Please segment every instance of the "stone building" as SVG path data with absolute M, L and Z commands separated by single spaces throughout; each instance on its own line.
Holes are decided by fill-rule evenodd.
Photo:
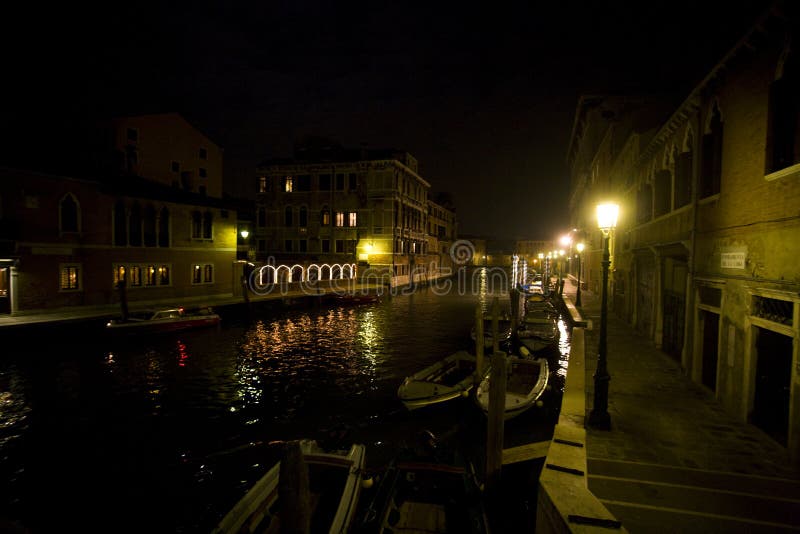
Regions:
M 163 301 L 185 303 L 215 295 L 230 295 L 236 251 L 236 211 L 230 211 L 222 197 L 221 149 L 175 113 L 119 119 L 102 129 L 105 149 L 120 157 L 106 158 L 120 165 L 71 176 L 14 168 L 0 168 L 0 243 L 4 251 L 0 263 L 0 313 L 16 313 L 81 306 L 102 306 L 119 302 L 117 282 L 127 280 L 127 297 L 132 306 Z
M 426 280 L 438 274 L 439 252 L 429 246 L 429 183 L 418 174 L 417 161 L 408 153 L 392 150 L 348 150 L 337 146 L 308 144 L 297 149 L 293 158 L 266 160 L 258 168 L 255 233 L 258 262 L 264 264 L 287 265 L 292 282 L 307 276 L 312 265 L 320 280 L 343 277 L 353 277 L 395 287 Z
M 625 97 L 590 97 L 580 101 L 569 155 L 572 166 L 571 212 L 574 225 L 591 229 L 593 206 L 602 199 L 616 200 L 620 205 L 620 222 L 611 239 L 612 262 L 611 301 L 612 309 L 653 340 L 662 350 L 680 362 L 686 373 L 713 393 L 729 411 L 739 416 L 742 422 L 755 424 L 787 448 L 795 459 L 800 459 L 800 291 L 800 218 L 800 63 L 791 43 L 799 38 L 796 6 L 777 2 L 665 118 L 657 122 L 647 104 L 624 110 Z M 599 232 L 594 230 L 591 280 L 596 281 L 599 271 Z

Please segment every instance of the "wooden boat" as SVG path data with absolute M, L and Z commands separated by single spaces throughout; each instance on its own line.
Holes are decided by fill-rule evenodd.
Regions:
M 510 317 L 501 317 L 498 321 L 498 330 L 499 344 L 505 344 L 510 338 L 512 333 L 511 328 L 511 322 Z M 492 320 L 484 318 L 484 323 L 483 342 L 485 348 L 490 348 L 493 346 L 492 325 Z M 471 339 L 477 342 L 476 337 L 476 330 L 474 325 L 471 330 Z
M 384 533 L 435 533 L 484 534 L 489 532 L 489 525 L 483 502 L 482 494 L 471 463 L 457 460 L 444 461 L 434 456 L 401 455 L 389 464 L 375 489 L 374 496 L 362 515 L 362 519 L 354 532 L 359 534 Z
M 411 410 L 461 397 L 467 397 L 473 386 L 476 367 L 476 356 L 464 351 L 458 351 L 406 378 L 398 390 L 398 396 L 407 408 Z M 487 357 L 486 362 L 487 370 L 489 361 Z
M 342 305 L 357 305 L 374 303 L 380 301 L 380 296 L 373 294 L 339 294 L 333 296 L 333 302 Z
M 536 357 L 531 357 L 530 352 L 523 347 L 519 350 L 523 356 L 507 356 L 507 380 L 505 398 L 504 419 L 510 419 L 522 413 L 538 403 L 547 386 L 549 378 L 549 366 L 546 358 Z M 488 413 L 489 407 L 490 385 L 490 376 L 486 376 L 480 384 L 476 392 L 476 400 L 484 413 Z
M 361 478 L 365 460 L 365 445 L 353 444 L 348 450 L 326 451 L 314 440 L 300 440 L 299 444 L 308 472 L 311 532 L 345 533 L 349 530 L 355 514 L 362 486 Z M 281 531 L 280 526 L 279 482 L 281 467 L 280 460 L 240 499 L 213 530 L 213 534 L 254 532 L 277 533 Z
M 205 306 L 187 311 L 184 307 L 173 307 L 132 313 L 127 320 L 117 319 L 110 320 L 105 326 L 108 331 L 137 333 L 142 332 L 171 332 L 218 325 L 221 321 L 220 316 L 213 311 L 211 307 Z
M 517 332 L 517 337 L 520 343 L 524 346 L 531 352 L 537 352 L 552 347 L 557 347 L 560 337 L 560 332 L 558 328 L 556 317 L 546 313 L 541 315 L 527 315 Z

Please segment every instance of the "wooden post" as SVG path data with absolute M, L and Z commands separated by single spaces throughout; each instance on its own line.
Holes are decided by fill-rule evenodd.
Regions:
M 485 365 L 484 356 L 484 318 L 481 306 L 479 302 L 476 307 L 475 318 L 476 346 L 476 369 L 474 379 L 475 387 L 479 384 L 482 379 Z M 473 391 L 477 389 L 476 387 Z
M 310 494 L 308 468 L 298 440 L 285 443 L 280 465 L 278 488 L 279 502 L 279 533 L 284 534 L 305 534 L 310 532 L 311 519 L 310 506 Z
M 492 354 L 496 354 L 499 350 L 499 300 L 498 296 L 493 298 L 492 307 Z
M 520 294 L 519 289 L 513 288 L 510 290 L 511 312 L 511 331 L 514 344 L 516 345 L 518 338 L 518 332 L 517 332 L 520 320 Z
M 506 354 L 502 352 L 498 352 L 492 355 L 492 364 L 490 378 L 489 404 L 487 428 L 486 465 L 486 491 L 491 501 L 499 494 L 504 440 L 504 424 L 505 398 L 507 378 L 506 371 L 507 367 Z

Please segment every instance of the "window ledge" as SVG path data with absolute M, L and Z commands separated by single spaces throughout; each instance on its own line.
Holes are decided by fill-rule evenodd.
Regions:
M 764 177 L 766 181 L 771 181 L 786 177 L 791 177 L 800 176 L 800 163 L 793 165 L 779 170 L 768 174 Z

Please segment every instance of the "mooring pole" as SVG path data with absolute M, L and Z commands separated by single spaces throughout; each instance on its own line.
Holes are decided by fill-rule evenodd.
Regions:
M 499 297 L 494 297 L 492 304 L 492 354 L 495 354 L 499 352 Z
M 476 307 L 475 318 L 476 346 L 476 369 L 474 379 L 475 387 L 479 384 L 482 379 L 485 366 L 484 355 L 484 319 L 481 305 L 478 303 Z
M 504 419 L 507 376 L 506 371 L 507 367 L 506 354 L 502 352 L 493 353 L 489 385 L 489 405 L 487 426 L 486 488 L 490 502 L 494 501 L 499 494 L 504 440 Z

